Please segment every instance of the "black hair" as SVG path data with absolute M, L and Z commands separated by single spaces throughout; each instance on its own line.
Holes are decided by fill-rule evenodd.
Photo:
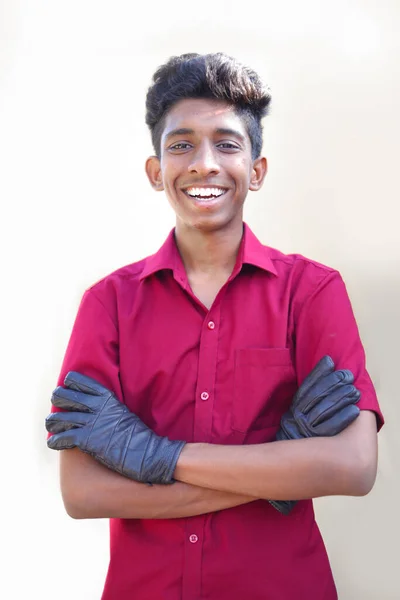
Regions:
M 169 110 L 174 104 L 183 99 L 194 98 L 206 98 L 222 100 L 231 104 L 235 107 L 235 111 L 243 120 L 251 142 L 253 160 L 260 156 L 262 148 L 262 129 L 261 120 L 268 112 L 271 96 L 269 88 L 264 85 L 256 72 L 223 53 L 218 53 L 202 55 L 195 53 L 189 53 L 172 57 L 157 69 L 153 76 L 152 83 L 148 90 L 146 98 L 146 123 L 150 129 L 154 150 L 157 156 L 161 156 L 161 138 L 165 123 L 165 118 Z

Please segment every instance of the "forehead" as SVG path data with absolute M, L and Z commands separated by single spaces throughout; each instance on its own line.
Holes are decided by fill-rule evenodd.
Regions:
M 242 120 L 235 112 L 234 106 L 221 100 L 207 99 L 183 99 L 176 103 L 169 111 L 165 119 L 164 130 L 162 136 L 164 138 L 173 130 L 182 128 L 193 129 L 195 133 L 204 133 L 212 131 L 219 128 L 234 129 L 240 132 L 247 138 L 247 134 L 246 129 Z

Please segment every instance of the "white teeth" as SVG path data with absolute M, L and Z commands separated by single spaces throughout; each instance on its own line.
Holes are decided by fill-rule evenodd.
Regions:
M 190 188 L 186 190 L 186 193 L 191 196 L 204 197 L 208 197 L 213 196 L 217 197 L 223 194 L 226 190 L 219 188 Z

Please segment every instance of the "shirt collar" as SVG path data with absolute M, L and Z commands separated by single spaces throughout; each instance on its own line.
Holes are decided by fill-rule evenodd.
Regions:
M 247 224 L 244 222 L 244 232 L 241 245 L 242 257 L 242 264 L 249 264 L 258 267 L 271 273 L 277 275 L 278 273 L 274 265 L 270 255 L 270 251 L 269 247 L 262 244 L 255 235 Z
M 271 259 L 268 247 L 263 245 L 254 234 L 246 223 L 244 223 L 242 239 L 238 254 L 236 265 L 233 271 L 240 270 L 243 264 L 249 264 L 258 267 L 271 273 L 277 276 L 277 271 Z M 149 256 L 146 260 L 140 279 L 141 280 L 161 270 L 171 270 L 176 274 L 184 272 L 183 264 L 175 240 L 175 227 L 170 232 L 167 238 L 159 250 L 153 255 Z

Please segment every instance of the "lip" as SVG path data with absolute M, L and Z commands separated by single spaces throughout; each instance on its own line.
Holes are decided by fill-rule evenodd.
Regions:
M 191 189 L 200 189 L 202 190 L 216 188 L 221 190 L 225 193 L 221 195 L 223 195 L 230 189 L 229 187 L 224 185 L 214 183 L 200 184 L 192 183 L 189 185 L 185 185 L 181 187 L 180 188 L 183 193 L 189 197 L 193 198 L 193 196 L 190 196 L 187 192 Z
M 186 193 L 189 189 L 197 188 L 200 189 L 204 189 L 217 188 L 225 191 L 225 193 L 228 189 L 228 187 L 221 185 L 213 184 L 215 185 L 210 184 L 206 185 L 200 185 L 193 184 L 182 187 L 181 190 Z
M 220 186 L 191 186 L 186 189 L 181 190 L 184 194 L 186 198 L 187 198 L 196 206 L 204 208 L 212 207 L 220 203 L 226 196 L 229 190 Z M 194 196 L 189 195 L 186 190 L 191 188 L 196 187 L 204 189 L 210 187 L 217 187 L 224 190 L 223 194 L 220 195 L 212 199 L 204 199 L 198 198 Z

